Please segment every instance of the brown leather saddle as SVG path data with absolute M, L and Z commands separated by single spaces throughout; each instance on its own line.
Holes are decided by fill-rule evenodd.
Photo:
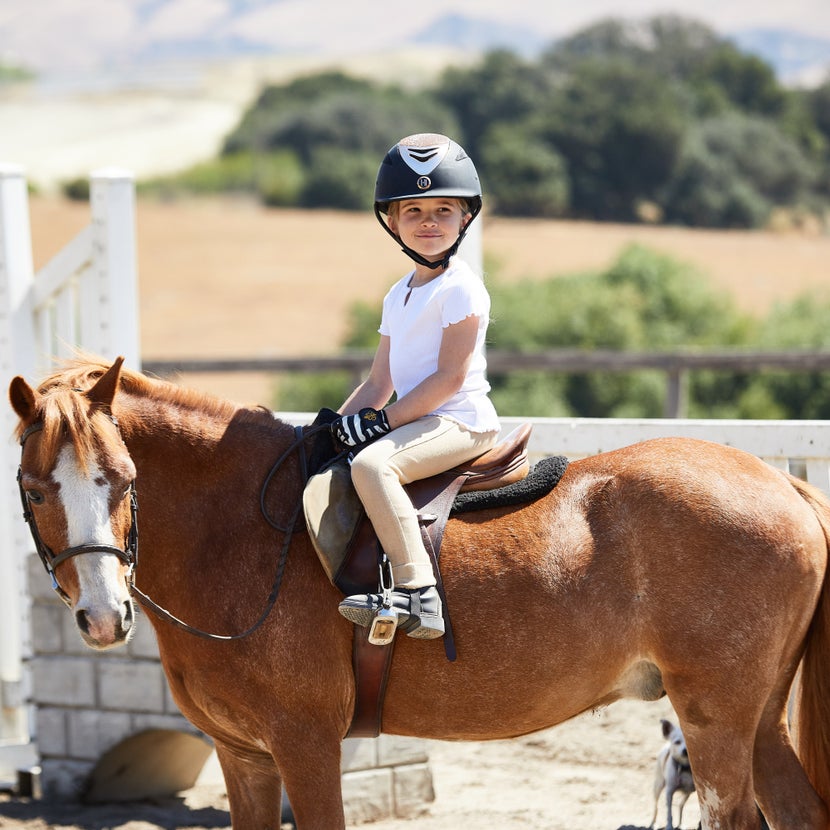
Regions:
M 440 548 L 445 526 L 457 493 L 495 489 L 519 482 L 526 477 L 530 469 L 527 447 L 532 428 L 532 424 L 523 424 L 515 429 L 492 449 L 463 466 L 411 484 L 406 488 L 418 513 L 425 546 L 432 562 L 444 610 L 445 622 L 444 648 L 449 660 L 454 660 L 456 655 L 451 623 L 439 567 Z M 383 702 L 395 641 L 382 647 L 368 642 L 368 629 L 355 627 L 353 661 L 356 685 L 356 702 L 349 737 L 375 737 L 380 734 Z M 378 592 L 379 546 L 371 523 L 364 514 L 342 565 L 333 578 L 334 583 L 346 595 Z

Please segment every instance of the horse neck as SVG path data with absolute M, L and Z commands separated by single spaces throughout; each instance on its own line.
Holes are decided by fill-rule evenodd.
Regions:
M 115 410 L 125 442 L 137 469 L 137 484 L 140 491 L 155 499 L 164 498 L 182 506 L 185 499 L 194 500 L 193 510 L 204 518 L 206 505 L 202 494 L 224 492 L 228 500 L 244 498 L 246 507 L 254 493 L 258 512 L 260 490 L 272 465 L 291 445 L 295 437 L 294 429 L 264 410 L 247 408 L 206 399 L 206 407 L 194 406 L 190 399 L 183 404 L 175 399 L 153 399 L 128 395 L 118 396 Z M 271 489 L 277 491 L 283 501 L 295 504 L 299 500 L 303 484 L 296 455 L 292 454 L 282 465 Z
M 166 401 L 119 395 L 115 411 L 127 448 L 135 463 L 139 506 L 140 554 L 138 581 L 164 597 L 175 583 L 198 585 L 215 596 L 226 576 L 228 560 L 250 575 L 251 584 L 271 584 L 274 558 L 287 536 L 278 529 L 288 527 L 301 499 L 302 483 L 297 453 L 289 452 L 266 490 L 265 511 L 279 527 L 267 524 L 260 507 L 261 490 L 272 468 L 295 441 L 294 429 L 265 411 L 229 406 L 208 412 Z M 316 580 L 313 556 L 292 557 L 293 568 Z M 299 540 L 306 543 L 301 515 L 289 540 L 294 548 Z M 215 573 L 221 582 L 209 584 Z
M 114 410 L 127 446 L 131 451 L 154 447 L 163 452 L 169 452 L 178 448 L 198 456 L 200 450 L 208 452 L 216 447 L 238 411 L 229 405 L 225 410 L 209 411 L 179 404 L 175 399 L 159 399 L 121 394 L 116 399 Z

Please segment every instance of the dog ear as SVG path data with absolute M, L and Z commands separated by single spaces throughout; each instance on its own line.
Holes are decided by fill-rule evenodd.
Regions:
M 661 719 L 662 734 L 664 738 L 668 739 L 674 729 L 674 725 L 670 721 L 666 719 Z

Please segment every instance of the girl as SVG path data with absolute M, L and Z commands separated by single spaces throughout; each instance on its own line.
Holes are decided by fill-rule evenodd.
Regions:
M 489 396 L 484 349 L 491 301 L 482 281 L 464 261 L 454 256 L 467 229 L 482 207 L 481 190 L 475 167 L 463 149 L 445 135 L 419 134 L 404 138 L 389 150 L 380 166 L 375 189 L 375 213 L 381 224 L 415 263 L 415 268 L 395 284 L 384 298 L 379 343 L 368 377 L 344 402 L 331 429 L 341 444 L 356 448 L 351 467 L 352 481 L 391 564 L 394 587 L 391 597 L 398 624 L 410 637 L 430 639 L 444 635 L 444 620 L 431 562 L 423 544 L 417 516 L 403 485 L 452 468 L 484 453 L 495 444 L 501 427 Z M 339 604 L 341 614 L 358 625 L 369 626 L 382 605 L 382 594 L 352 595 Z

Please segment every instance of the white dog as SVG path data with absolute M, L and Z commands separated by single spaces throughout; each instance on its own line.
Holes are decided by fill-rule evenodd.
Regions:
M 684 737 L 679 727 L 665 719 L 661 719 L 662 733 L 667 742 L 658 754 L 655 775 L 653 791 L 655 801 L 654 814 L 649 828 L 654 827 L 656 821 L 660 794 L 665 787 L 668 816 L 665 830 L 673 830 L 672 817 L 672 803 L 674 794 L 679 791 L 682 795 L 677 827 L 681 825 L 683 808 L 690 795 L 695 791 L 695 787 Z

